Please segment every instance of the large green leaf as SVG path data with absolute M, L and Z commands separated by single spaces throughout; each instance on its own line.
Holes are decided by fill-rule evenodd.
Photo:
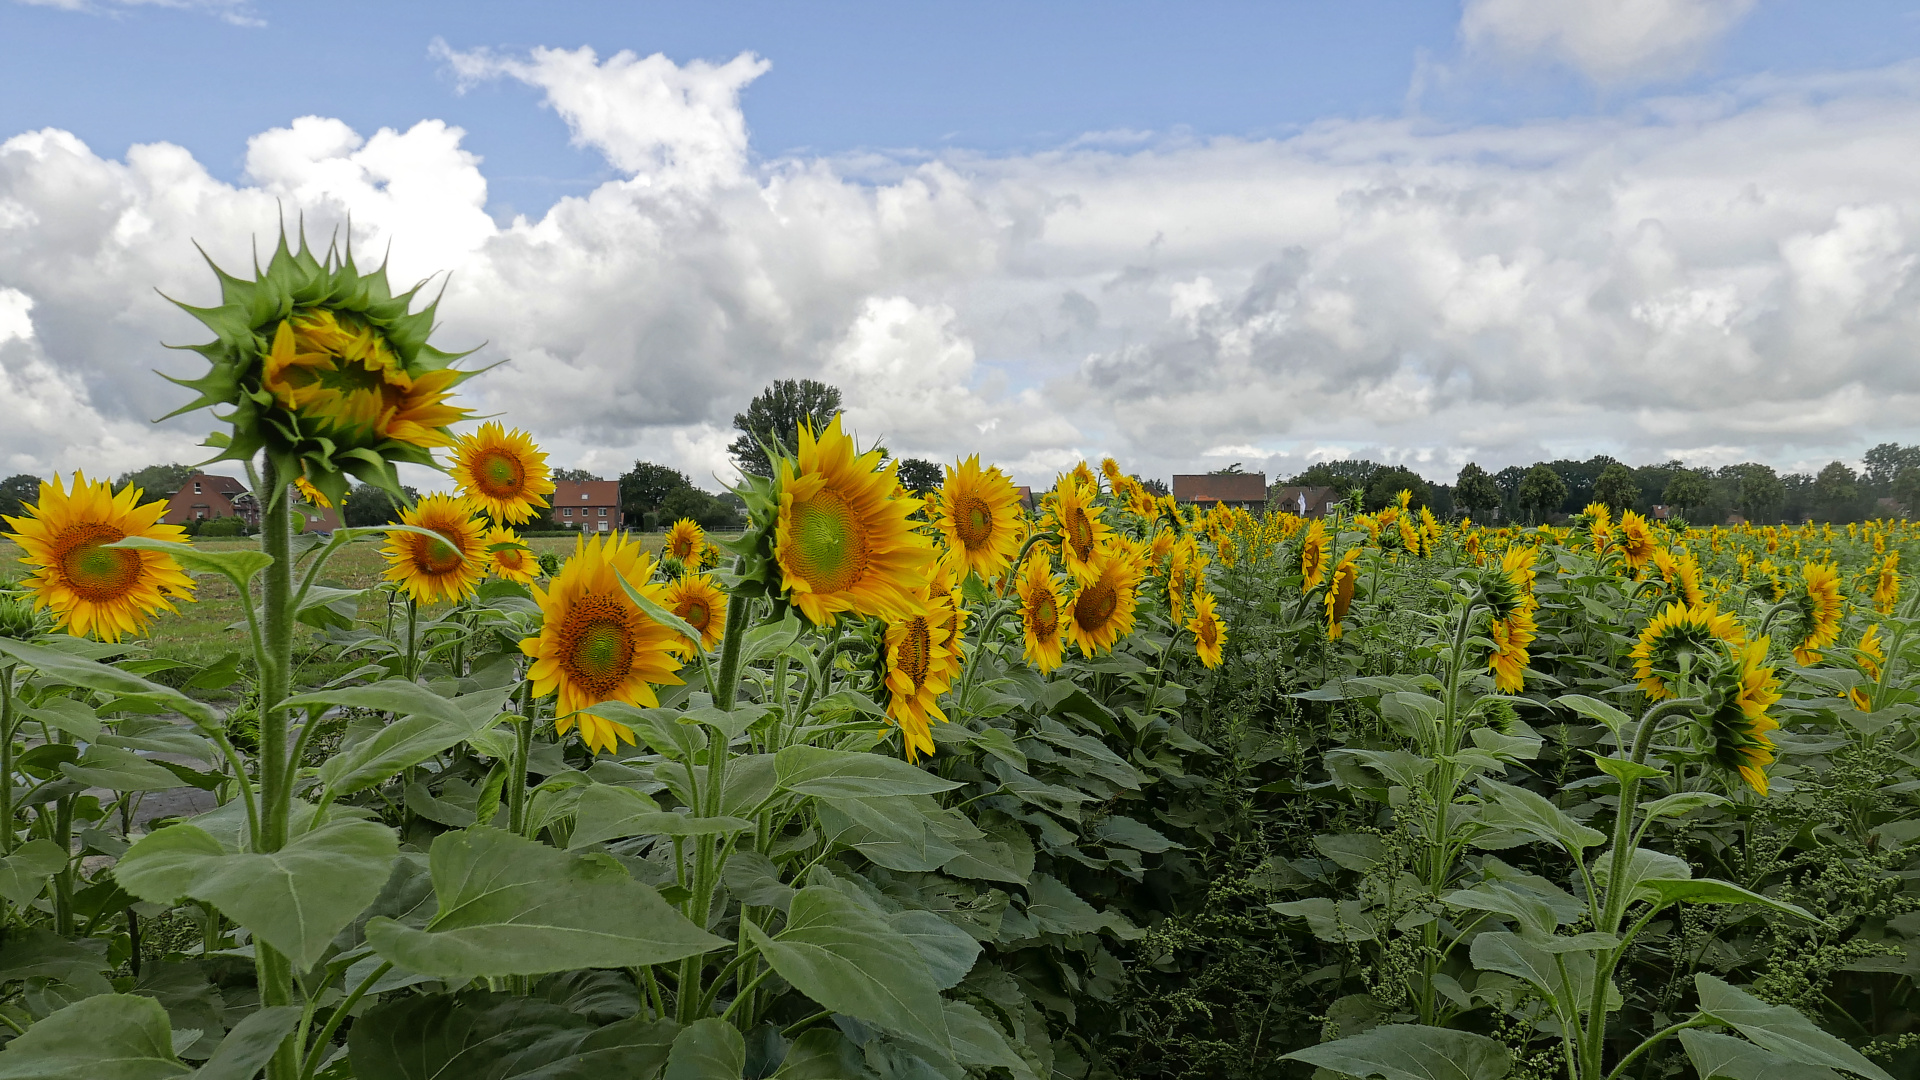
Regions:
M 710 1017 L 696 1021 L 680 1031 L 673 1043 L 662 1080 L 739 1080 L 744 1071 L 746 1062 L 746 1046 L 742 1034 L 728 1022 Z
M 45 678 L 59 683 L 126 697 L 147 697 L 158 701 L 203 725 L 218 725 L 215 715 L 209 707 L 171 688 L 149 681 L 129 672 L 84 658 L 65 651 L 7 638 L 0 638 L 0 653 L 37 670 Z
M 398 716 L 426 715 L 438 719 L 447 724 L 457 726 L 467 722 L 466 715 L 453 699 L 444 697 L 415 682 L 395 679 L 362 686 L 343 687 L 306 693 L 289 698 L 283 704 L 288 708 L 322 705 L 344 706 L 390 712 Z
M 329 759 L 320 769 L 320 778 L 330 792 L 338 797 L 373 787 L 406 768 L 411 767 L 475 736 L 495 722 L 505 693 L 487 692 L 449 701 L 416 684 L 390 681 L 369 686 L 330 691 L 292 699 L 293 703 L 328 703 L 353 705 L 398 713 L 402 718 Z
M 804 994 L 828 1008 L 901 1033 L 943 1050 L 950 1046 L 938 989 L 917 948 L 872 910 L 839 891 L 824 885 L 801 889 L 792 900 L 787 927 L 775 938 L 748 922 L 748 932 L 776 972 Z
M 0 1080 L 156 1080 L 187 1075 L 193 1071 L 175 1056 L 167 1014 L 158 1002 L 145 996 L 110 994 L 89 997 L 54 1012 L 6 1045 L 0 1053 Z
M 856 1080 L 872 1075 L 866 1066 L 859 1048 L 831 1026 L 819 1026 L 808 1030 L 795 1039 L 771 1080 Z
M 780 750 L 776 756 L 776 773 L 779 786 L 803 795 L 848 798 L 934 794 L 960 787 L 959 783 L 945 780 L 933 773 L 895 758 L 873 753 L 839 751 L 806 745 L 793 745 Z
M 355 1021 L 348 1038 L 348 1056 L 356 1080 L 600 1080 L 615 1077 L 654 1077 L 666 1060 L 678 1028 L 670 1021 L 633 1019 L 597 1028 L 591 1019 L 557 1003 L 502 994 L 408 996 L 376 1007 Z
M 911 943 L 924 961 L 937 989 L 946 990 L 958 985 L 972 968 L 981 951 L 981 945 L 968 933 L 931 911 L 910 910 L 888 915 L 888 922 L 894 931 Z
M 1012 1047 L 1001 1030 L 969 1003 L 948 1000 L 945 1004 L 945 1016 L 956 1059 L 963 1064 L 992 1069 L 1006 1069 L 1017 1078 L 1033 1079 L 1031 1067 Z
M 1727 1024 L 1758 1046 L 1798 1063 L 1839 1069 L 1873 1080 L 1893 1080 L 1892 1076 L 1840 1039 L 1818 1028 L 1809 1018 L 1789 1005 L 1774 1006 L 1714 976 L 1703 973 L 1694 976 L 1702 1012 Z
M 88 747 L 77 761 L 60 763 L 60 772 L 68 778 L 86 786 L 125 792 L 165 790 L 185 786 L 181 778 L 162 766 L 130 750 L 96 744 Z
M 1499 1042 L 1481 1035 L 1450 1029 L 1402 1024 L 1377 1027 L 1357 1035 L 1296 1051 L 1284 1056 L 1336 1072 L 1362 1078 L 1382 1077 L 1386 1080 L 1501 1080 L 1512 1069 L 1508 1051 Z
M 230 1030 L 211 1056 L 193 1075 L 193 1080 L 253 1080 L 301 1018 L 301 1008 L 286 1006 L 257 1009 Z
M 336 934 L 350 924 L 380 893 L 390 875 L 398 844 L 391 829 L 375 822 L 346 817 L 297 836 L 276 853 L 230 852 L 206 830 L 185 824 L 162 829 L 137 841 L 114 868 L 114 876 L 129 893 L 155 903 L 176 903 L 186 896 L 208 903 L 290 958 L 297 970 L 306 970 L 319 960 Z
M 13 854 L 0 859 L 0 895 L 18 905 L 25 905 L 37 897 L 52 877 L 67 865 L 68 855 L 57 844 L 45 839 L 34 839 L 13 850 Z
M 1734 884 L 1716 879 L 1665 879 L 1651 878 L 1638 881 L 1637 893 L 1651 893 L 1655 907 L 1662 908 L 1677 903 L 1722 904 L 1752 904 L 1815 922 L 1820 920 L 1803 908 L 1756 893 Z
M 1691 1029 L 1680 1032 L 1680 1039 L 1701 1080 L 1839 1080 L 1840 1074 L 1824 1066 L 1800 1064 L 1772 1053 L 1744 1040 L 1718 1033 Z
M 1486 825 L 1519 833 L 1538 841 L 1559 844 L 1575 853 L 1605 842 L 1605 834 L 1577 822 L 1564 811 L 1543 797 L 1528 790 L 1483 777 L 1479 781 L 1479 786 L 1487 801 L 1480 815 L 1480 821 Z
M 722 947 L 728 943 L 698 928 L 605 854 L 569 854 L 496 829 L 478 828 L 441 834 L 431 847 L 430 870 L 439 907 L 435 917 L 423 931 L 383 917 L 368 920 L 365 938 L 376 951 L 401 967 L 457 982 L 481 976 L 530 975 L 579 968 L 626 967 L 666 963 Z

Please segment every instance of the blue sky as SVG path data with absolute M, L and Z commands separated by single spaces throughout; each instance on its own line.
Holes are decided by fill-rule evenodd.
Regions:
M 772 377 L 821 376 L 847 389 L 849 423 L 903 452 L 941 459 L 978 450 L 1035 484 L 1078 459 L 1110 453 L 1151 476 L 1239 462 L 1283 476 L 1326 457 L 1369 455 L 1448 480 L 1467 460 L 1492 468 L 1562 455 L 1811 469 L 1884 440 L 1919 442 L 1920 238 L 1920 3 L 1787 0 L 1354 0 L 1348 3 L 294 4 L 232 0 L 0 0 L 0 392 L 16 405 L 0 441 L 0 471 L 106 470 L 192 457 L 205 417 L 148 423 L 178 404 L 148 370 L 192 373 L 157 343 L 190 339 L 195 327 L 155 294 L 209 298 L 193 245 L 238 265 L 285 213 L 392 255 L 398 277 L 446 273 L 445 342 L 509 364 L 470 384 L 475 405 L 534 431 L 563 462 L 615 473 L 643 456 L 724 481 L 731 415 Z

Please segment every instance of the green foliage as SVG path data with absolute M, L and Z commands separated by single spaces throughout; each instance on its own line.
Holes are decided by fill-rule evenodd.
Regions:
M 773 468 L 766 455 L 766 445 L 789 456 L 797 453 L 799 428 L 805 424 L 817 431 L 825 428 L 840 410 L 841 393 L 837 388 L 809 379 L 796 380 L 775 380 L 750 402 L 746 411 L 734 416 L 734 427 L 742 433 L 727 447 L 731 458 L 743 474 L 770 476 Z

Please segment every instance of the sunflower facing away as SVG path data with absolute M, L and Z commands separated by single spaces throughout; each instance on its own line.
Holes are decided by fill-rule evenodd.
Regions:
M 303 501 L 312 506 L 322 509 L 330 509 L 333 505 L 329 499 L 303 476 L 295 478 L 294 484 Z
M 193 600 L 194 583 L 171 556 L 158 552 L 104 547 L 132 536 L 185 544 L 187 537 L 181 527 L 159 523 L 169 504 L 162 500 L 138 506 L 141 490 L 128 487 L 115 496 L 107 482 L 88 482 L 82 473 L 75 472 L 70 490 L 63 488 L 59 477 L 40 485 L 38 502 L 25 507 L 22 517 L 6 517 L 24 554 L 20 560 L 35 569 L 24 584 L 35 592 L 34 608 L 52 608 L 57 626 L 75 635 L 90 635 L 109 642 L 143 631 L 156 611 L 175 611 L 173 599 Z
M 780 462 L 778 512 L 773 552 L 792 603 L 815 624 L 829 623 L 841 612 L 899 620 L 919 610 L 924 566 L 933 552 L 908 517 L 921 506 L 918 499 L 894 497 L 896 464 L 881 467 L 882 451 L 858 452 L 837 416 L 817 438 L 809 426 L 800 428 L 798 455 Z
M 1334 568 L 1324 603 L 1327 619 L 1329 640 L 1338 640 L 1344 633 L 1343 623 L 1349 611 L 1357 583 L 1360 549 L 1355 548 L 1348 551 Z
M 932 499 L 933 516 L 950 549 L 964 557 L 963 577 L 967 569 L 988 580 L 1006 571 L 1018 551 L 1021 513 L 1019 492 L 997 466 L 981 470 L 978 454 L 945 468 L 945 482 Z
M 1774 760 L 1774 745 L 1767 733 L 1780 727 L 1766 712 L 1781 697 L 1773 668 L 1764 665 L 1768 649 L 1768 638 L 1762 637 L 1745 644 L 1728 644 L 1724 661 L 1715 677 L 1715 690 L 1721 702 L 1706 719 L 1715 759 L 1724 766 L 1735 770 L 1760 796 L 1768 794 L 1768 781 L 1763 769 Z
M 1204 590 L 1196 590 L 1193 597 L 1194 615 L 1185 627 L 1194 634 L 1196 654 L 1206 668 L 1213 669 L 1219 667 L 1223 659 L 1223 646 L 1227 638 L 1226 624 L 1216 615 L 1214 595 Z
M 916 762 L 921 755 L 935 752 L 930 732 L 930 720 L 947 721 L 937 704 L 938 696 L 947 690 L 956 666 L 947 645 L 945 598 L 936 598 L 927 609 L 897 620 L 888 620 L 886 631 L 886 683 L 889 693 L 887 717 L 901 729 L 907 760 Z
M 1691 553 L 1684 548 L 1672 549 L 1656 547 L 1651 556 L 1651 562 L 1667 594 L 1681 604 L 1692 606 L 1704 603 L 1705 597 L 1701 584 L 1701 568 Z
M 400 584 L 412 599 L 420 603 L 455 602 L 472 594 L 491 562 L 487 549 L 487 522 L 474 516 L 473 507 L 462 498 L 432 494 L 401 514 L 402 523 L 433 531 L 437 537 L 398 531 L 389 533 L 381 552 L 389 564 L 382 577 Z
M 686 640 L 645 614 L 621 586 L 622 579 L 653 603 L 669 607 L 665 584 L 650 583 L 654 560 L 623 534 L 599 534 L 577 540 L 573 555 L 545 590 L 536 585 L 532 593 L 544 616 L 540 634 L 520 641 L 521 651 L 534 660 L 527 673 L 535 697 L 557 694 L 556 729 L 563 735 L 578 724 L 582 741 L 595 752 L 613 751 L 620 741 L 635 741 L 629 728 L 584 711 L 609 700 L 640 707 L 658 707 L 655 686 L 682 684 L 677 672 Z
M 665 537 L 664 552 L 678 560 L 686 567 L 692 568 L 697 566 L 706 544 L 704 529 L 692 520 L 682 517 L 671 526 Z
M 1496 619 L 1491 623 L 1490 634 L 1495 646 L 1489 657 L 1489 669 L 1493 672 L 1496 690 L 1502 693 L 1516 694 L 1524 690 L 1524 677 L 1530 661 L 1528 647 L 1536 635 L 1537 629 L 1530 610 L 1518 606 L 1504 618 Z
M 1072 476 L 1063 476 L 1056 482 L 1049 509 L 1050 527 L 1059 534 L 1062 560 L 1067 571 L 1077 579 L 1085 580 L 1094 570 L 1097 557 L 1112 529 L 1103 519 L 1104 508 L 1093 503 L 1098 489 L 1080 484 Z
M 1063 604 L 1060 580 L 1053 575 L 1048 559 L 1043 554 L 1030 554 L 1017 583 L 1025 647 L 1025 660 L 1044 675 L 1062 664 L 1064 648 Z
M 1125 552 L 1107 546 L 1098 552 L 1089 573 L 1080 580 L 1078 590 L 1067 608 L 1066 635 L 1087 657 L 1110 651 L 1116 642 L 1132 632 L 1135 620 L 1136 590 L 1139 579 L 1138 563 Z
M 390 441 L 421 448 L 441 447 L 454 444 L 445 429 L 470 415 L 469 411 L 447 404 L 454 386 L 463 379 L 463 373 L 447 368 L 412 373 L 401 363 L 384 334 L 355 313 L 316 307 L 296 310 L 272 331 L 271 344 L 263 358 L 262 385 L 280 408 L 305 422 L 317 436 L 353 445 Z
M 545 497 L 555 491 L 544 453 L 537 448 L 530 435 L 517 429 L 508 432 L 498 422 L 488 421 L 472 435 L 462 437 L 456 442 L 449 473 L 463 493 L 495 521 L 518 524 L 529 520 L 549 504 Z
M 1677 677 L 1683 669 L 1683 655 L 1692 657 L 1700 665 L 1719 655 L 1726 644 L 1742 644 L 1746 635 L 1733 614 L 1719 612 L 1714 604 L 1688 605 L 1674 602 L 1658 613 L 1643 630 L 1629 655 L 1635 664 L 1635 674 L 1641 688 L 1649 698 L 1655 701 L 1677 696 L 1666 680 Z
M 495 577 L 523 584 L 531 584 L 540 572 L 538 559 L 528 546 L 512 529 L 496 526 L 488 530 L 483 542 L 489 562 L 488 569 Z
M 1833 644 L 1838 639 L 1843 602 L 1839 570 L 1836 563 L 1808 562 L 1803 567 L 1804 592 L 1795 599 L 1799 610 L 1796 626 L 1800 640 L 1793 650 L 1794 661 L 1804 667 L 1820 662 L 1821 650 Z
M 664 607 L 700 633 L 703 648 L 709 651 L 717 648 L 725 632 L 727 597 L 715 584 L 711 575 L 688 573 L 667 584 Z

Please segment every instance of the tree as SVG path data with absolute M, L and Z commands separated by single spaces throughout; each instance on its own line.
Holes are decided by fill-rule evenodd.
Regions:
M 1773 468 L 1756 463 L 1744 463 L 1731 467 L 1739 478 L 1735 508 L 1748 522 L 1774 522 L 1778 520 L 1786 495 L 1784 486 Z
M 729 445 L 728 451 L 737 467 L 744 473 L 771 476 L 772 468 L 760 443 L 771 443 L 790 455 L 797 451 L 799 427 L 804 423 L 817 432 L 829 425 L 841 406 L 841 392 L 835 387 L 810 379 L 776 380 L 751 401 L 745 413 L 734 415 L 734 425 L 742 434 Z
M 112 488 L 117 493 L 130 487 L 137 488 L 144 492 L 143 501 L 172 497 L 179 490 L 186 480 L 198 471 L 195 467 L 176 463 L 149 466 L 123 474 L 114 480 Z
M 1378 467 L 1371 475 L 1366 484 L 1365 504 L 1368 511 L 1377 510 L 1396 503 L 1399 491 L 1410 490 L 1412 497 L 1409 505 L 1414 508 L 1425 506 L 1431 500 L 1431 493 L 1425 479 L 1403 466 L 1394 465 Z
M 1316 464 L 1286 481 L 1287 486 L 1332 487 L 1343 495 L 1354 488 L 1364 488 L 1371 476 L 1380 466 L 1370 461 L 1357 459 L 1331 461 Z
M 1892 497 L 1901 508 L 1905 516 L 1909 518 L 1920 516 L 1920 466 L 1906 466 L 1898 471 L 1891 482 Z M 15 481 L 9 480 L 6 484 L 10 485 Z
M 579 482 L 598 482 L 604 479 L 600 476 L 583 469 L 558 469 L 552 471 L 551 478 L 556 481 Z
M 679 471 L 667 466 L 645 461 L 636 461 L 633 469 L 619 477 L 621 506 L 624 516 L 637 527 L 647 513 L 656 512 L 668 496 L 679 489 L 694 487 L 691 479 Z
M 342 518 L 347 527 L 367 527 L 400 522 L 400 507 L 387 492 L 371 485 L 357 485 L 350 492 L 342 509 Z M 419 496 L 417 491 L 410 487 L 403 487 L 408 503 L 417 502 Z
M 1465 509 L 1470 516 L 1479 519 L 1484 519 L 1502 504 L 1502 494 L 1492 477 L 1476 463 L 1470 462 L 1461 469 L 1457 476 L 1454 492 L 1455 504 Z
M 27 504 L 37 502 L 42 481 L 39 477 L 28 474 L 18 474 L 0 482 L 0 515 L 21 517 Z
M 1890 489 L 1900 473 L 1907 468 L 1920 467 L 1920 445 L 1908 446 L 1892 443 L 1882 443 L 1867 451 L 1863 456 L 1863 472 L 1860 479 L 1878 494 L 1890 494 Z
M 1712 488 L 1709 479 L 1701 472 L 1683 469 L 1673 475 L 1664 488 L 1661 497 L 1664 504 L 1679 508 L 1688 513 L 1706 504 L 1712 498 Z
M 944 482 L 944 471 L 941 466 L 922 459 L 912 458 L 899 459 L 897 474 L 898 482 L 907 489 L 924 495 L 940 488 Z
M 1518 498 L 1520 505 L 1530 511 L 1535 522 L 1549 516 L 1564 504 L 1568 495 L 1568 485 L 1555 470 L 1544 463 L 1538 463 L 1526 472 L 1519 486 Z
M 740 527 L 739 516 L 734 507 L 710 494 L 690 485 L 671 492 L 659 506 L 657 511 L 663 520 L 676 521 L 684 518 L 691 519 L 707 531 L 733 531 Z
M 1525 468 L 1515 465 L 1506 467 L 1493 475 L 1494 482 L 1503 494 L 1502 510 L 1509 518 L 1517 520 L 1521 508 L 1520 489 L 1527 472 Z
M 1617 513 L 1634 508 L 1640 499 L 1640 489 L 1630 468 L 1616 461 L 1605 466 L 1595 480 L 1593 488 L 1593 499 L 1608 506 Z
M 1235 462 L 1227 466 L 1219 469 L 1209 470 L 1208 475 L 1240 475 L 1244 473 L 1241 462 Z
M 1816 512 L 1826 521 L 1849 521 L 1855 519 L 1859 497 L 1858 478 L 1852 469 L 1837 459 L 1824 466 L 1813 481 L 1813 494 Z

